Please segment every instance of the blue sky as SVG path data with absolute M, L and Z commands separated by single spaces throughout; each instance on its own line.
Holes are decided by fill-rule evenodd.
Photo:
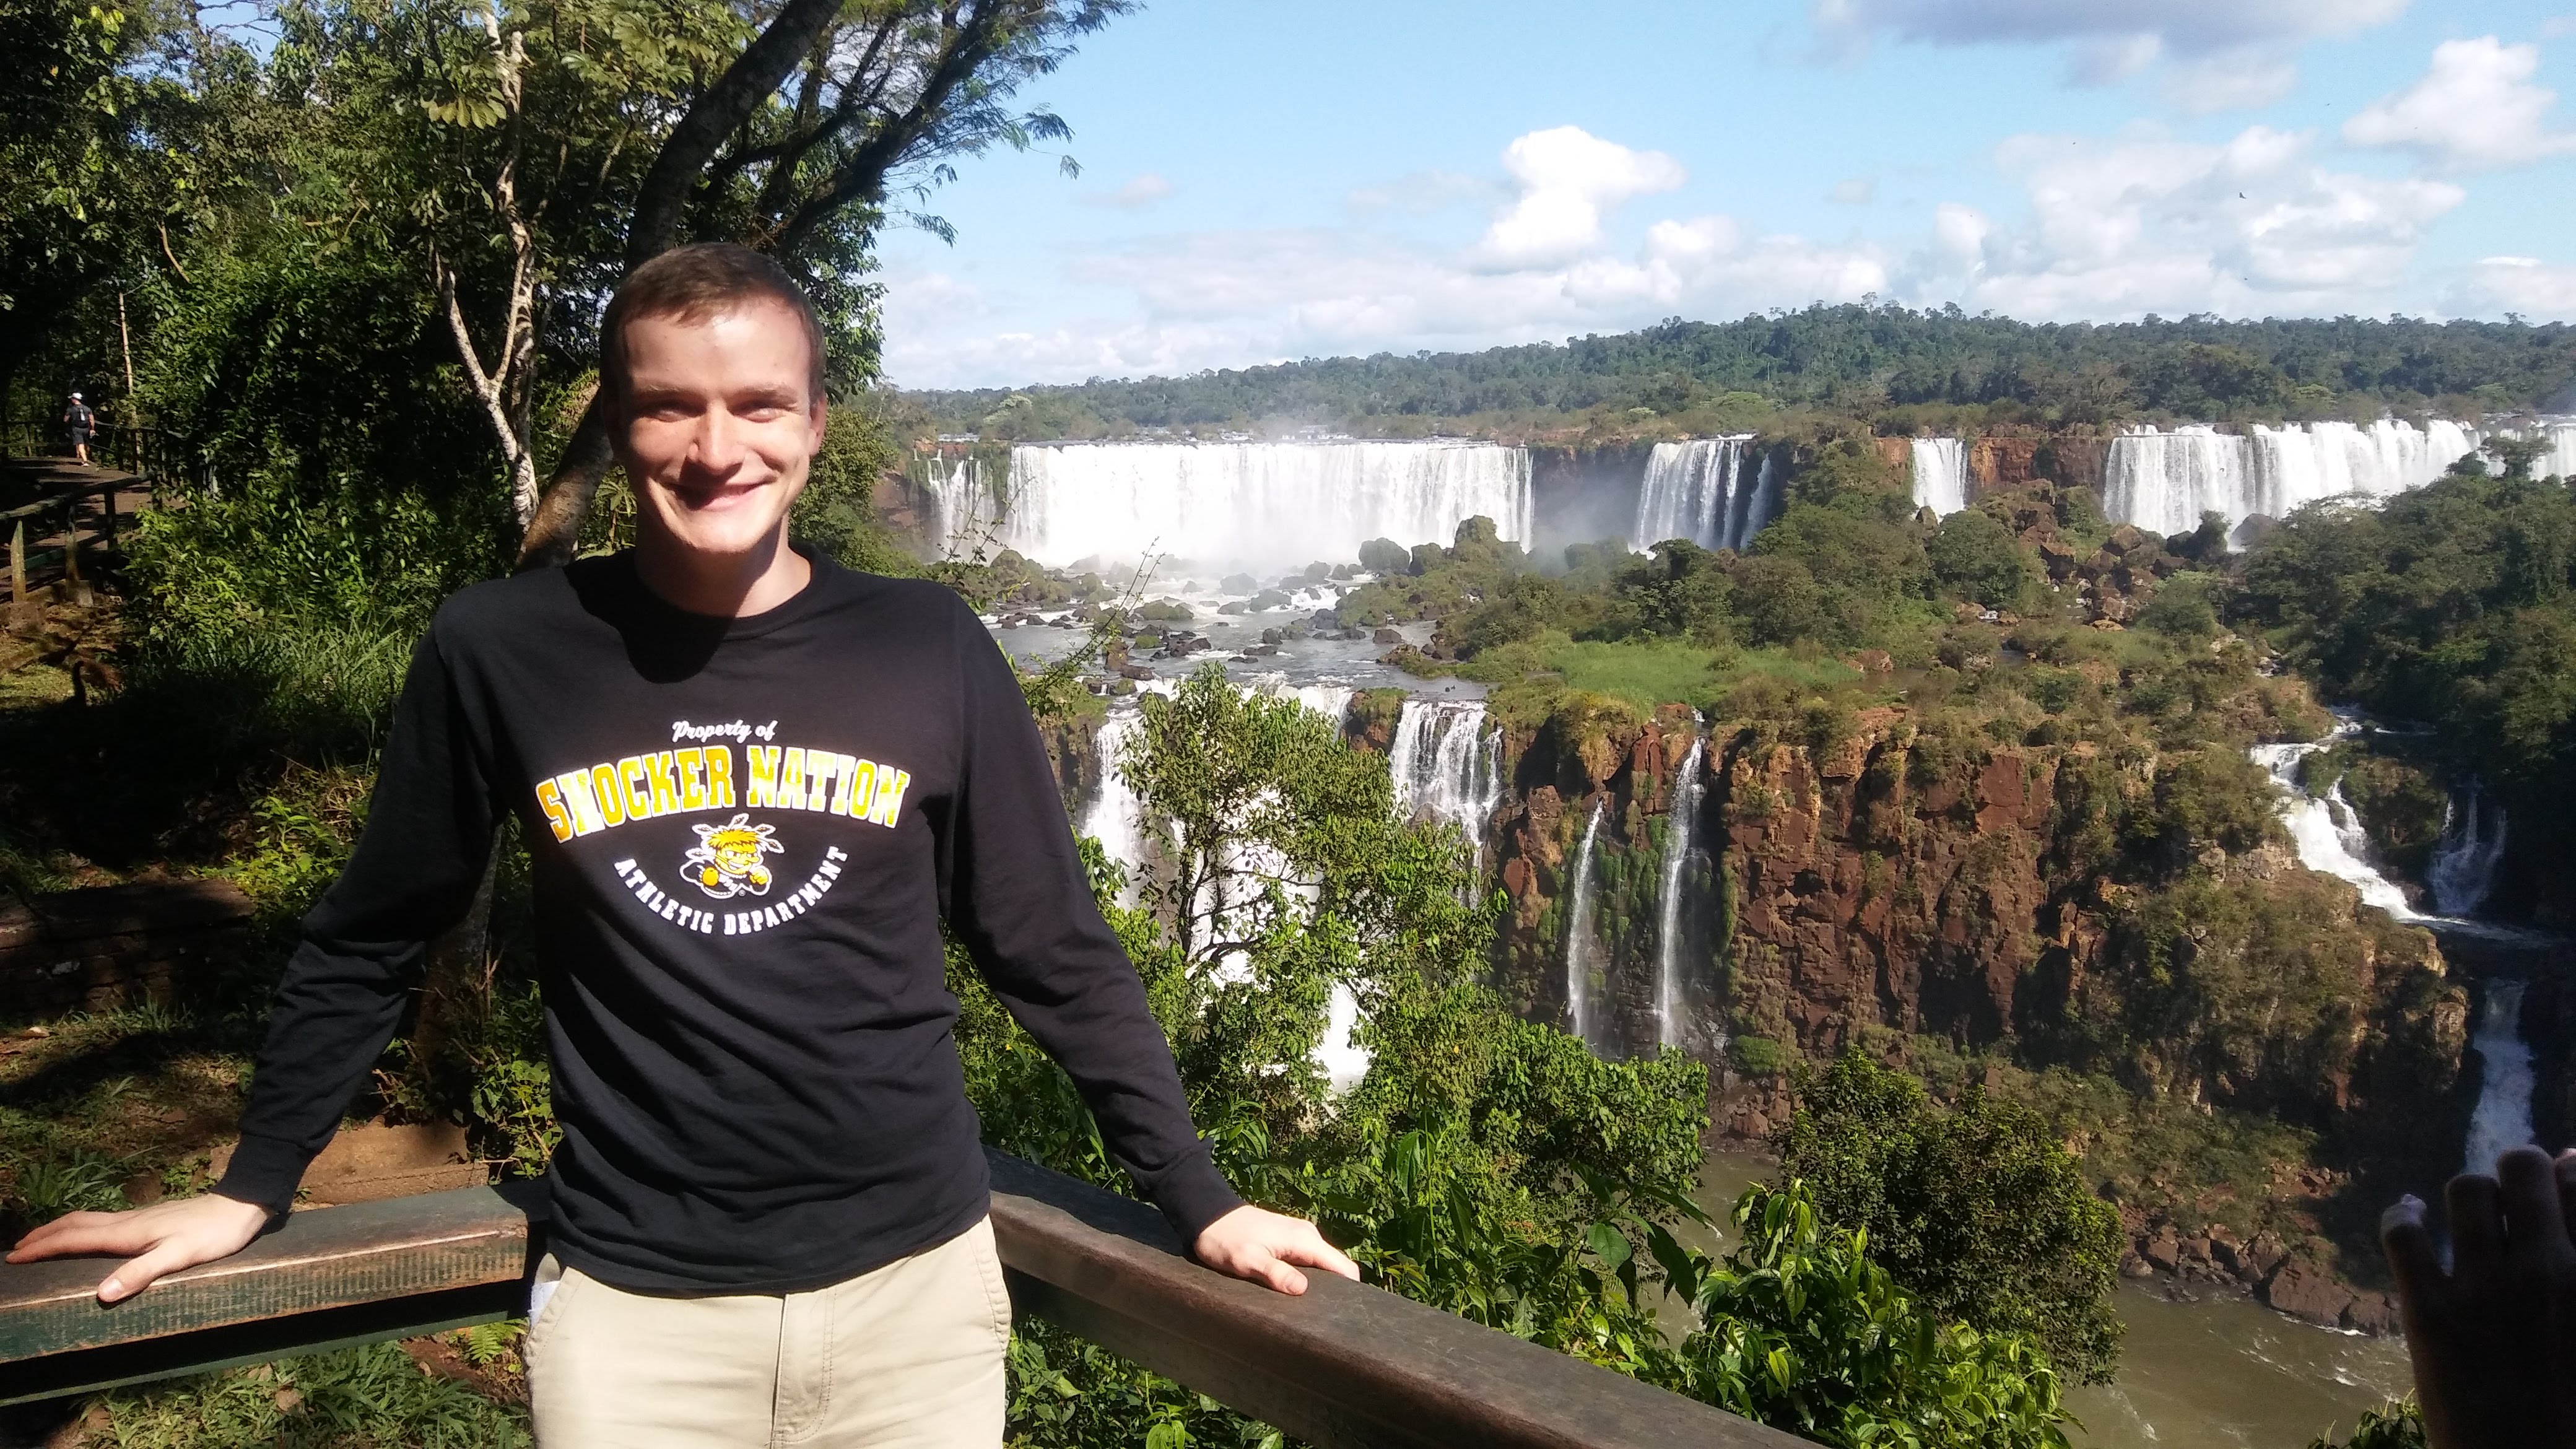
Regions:
M 1177 373 L 1309 356 L 1464 349 L 1627 329 L 1671 315 L 1711 319 L 1867 295 L 2052 321 L 2184 314 L 2576 317 L 2576 110 L 2576 13 L 2549 5 L 2393 0 L 1812 0 L 1808 3 L 1652 4 L 1165 0 L 1115 21 L 1025 96 L 1066 118 L 1083 175 L 1064 178 L 1054 151 L 971 160 L 926 205 L 958 227 L 954 246 L 912 229 L 884 238 L 888 376 L 902 386 L 977 386 Z

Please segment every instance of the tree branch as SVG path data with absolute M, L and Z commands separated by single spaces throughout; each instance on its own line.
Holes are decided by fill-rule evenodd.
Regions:
M 638 204 L 628 232 L 625 261 L 630 270 L 677 243 L 680 225 L 699 177 L 721 146 L 777 88 L 839 12 L 843 0 L 789 0 L 776 18 L 692 105 L 666 139 L 640 185 Z

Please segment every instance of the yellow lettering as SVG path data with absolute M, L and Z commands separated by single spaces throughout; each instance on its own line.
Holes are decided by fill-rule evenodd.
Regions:
M 588 773 L 591 792 L 605 826 L 615 826 L 623 823 L 627 816 L 624 790 L 615 765 L 605 763 L 593 766 Z
M 745 805 L 752 808 L 773 807 L 777 804 L 777 783 L 781 762 L 781 746 L 746 745 L 746 751 L 749 779 Z
M 652 818 L 655 813 L 647 782 L 648 763 L 644 756 L 622 758 L 616 766 L 628 819 L 641 821 Z
M 653 813 L 657 816 L 678 811 L 679 801 L 673 755 L 672 751 L 663 751 L 649 758 L 648 769 Z
M 839 786 L 827 808 L 833 813 L 846 815 L 850 813 L 851 793 L 858 762 L 854 756 L 844 754 L 836 756 L 836 770 Z
M 775 804 L 780 808 L 803 808 L 805 783 L 806 751 L 798 747 L 785 747 L 777 781 Z
M 587 772 L 574 769 L 557 777 L 561 798 L 571 815 L 577 835 L 588 835 L 606 827 L 600 809 L 591 794 Z
M 807 789 L 802 808 L 820 812 L 826 809 L 830 787 L 838 772 L 840 756 L 819 750 L 808 751 L 808 766 Z
M 736 803 L 732 772 L 730 747 L 722 744 L 711 744 L 705 748 L 704 761 L 707 773 L 707 804 L 709 808 L 722 809 L 733 807 Z
M 909 783 L 909 773 L 881 766 L 877 773 L 876 788 L 865 819 L 893 828 L 898 822 L 904 793 Z
M 555 838 L 560 842 L 572 839 L 574 835 L 573 825 L 561 802 L 556 782 L 550 778 L 536 782 L 535 792 L 542 811 L 546 817 Z
M 844 788 L 837 806 L 839 812 L 860 819 L 867 819 L 875 784 L 876 766 L 871 760 L 855 759 L 844 775 Z
M 707 808 L 708 802 L 703 759 L 704 751 L 696 746 L 676 751 L 675 758 L 682 804 L 684 810 L 695 811 Z

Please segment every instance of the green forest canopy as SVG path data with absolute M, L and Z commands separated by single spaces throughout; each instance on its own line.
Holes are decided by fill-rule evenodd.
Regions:
M 2473 415 L 2576 405 L 2576 326 L 2356 318 L 2231 321 L 2205 316 L 2114 324 L 2030 324 L 1999 316 L 1885 305 L 1822 305 L 1719 323 L 1672 319 L 1636 332 L 1464 352 L 1321 359 L 1140 380 L 1091 380 L 1080 385 L 913 393 L 944 431 L 978 430 L 997 438 L 1115 436 L 1140 430 L 1323 425 L 1361 434 L 1402 435 L 1444 430 L 1530 435 L 1565 429 L 1751 426 L 1778 409 L 1814 407 L 1895 427 L 2024 423 L 2090 425 L 2160 417 L 2209 422 L 2376 415 L 2387 409 Z

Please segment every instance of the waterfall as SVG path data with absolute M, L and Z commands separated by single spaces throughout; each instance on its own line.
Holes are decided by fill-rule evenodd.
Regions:
M 2548 443 L 2548 450 L 2533 460 L 2532 473 L 2533 478 L 2559 477 L 2563 479 L 2576 479 L 2576 422 L 2563 419 L 2543 419 L 2533 424 L 2512 426 L 2500 430 L 2504 435 L 2527 439 L 2536 438 Z M 2491 472 L 2502 472 L 2500 467 L 2490 458 L 2488 465 Z
M 2367 838 L 2341 792 L 2339 781 L 2323 800 L 2308 793 L 2298 781 L 2299 766 L 2306 757 L 2330 746 L 2359 728 L 2354 722 L 2343 721 L 2323 739 L 2312 743 L 2259 745 L 2250 752 L 2254 761 L 2265 768 L 2282 792 L 2277 810 L 2293 839 L 2299 859 L 2307 868 L 2337 877 L 2357 887 L 2365 904 L 2380 908 L 2399 921 L 2420 919 L 2401 889 L 2371 866 L 2365 858 Z
M 1967 508 L 1965 453 L 1963 442 L 1955 438 L 1914 439 L 1911 444 L 1912 496 L 1917 506 L 1930 508 L 1943 517 Z
M 1742 549 L 1781 511 L 1778 483 L 1770 450 L 1760 450 L 1750 479 L 1744 465 L 1754 435 L 1744 434 L 1679 443 L 1656 444 L 1650 454 L 1630 535 L 1631 549 L 1642 552 L 1667 539 L 1683 538 L 1709 549 Z
M 1694 828 L 1703 793 L 1701 769 L 1706 739 L 1695 733 L 1681 766 L 1668 818 L 1660 909 L 1656 993 L 1659 1043 L 1667 1047 L 1680 1045 L 1683 899 L 1688 879 Z
M 1602 967 L 1602 953 L 1595 935 L 1595 916 L 1597 912 L 1597 885 L 1594 878 L 1595 845 L 1607 802 L 1606 795 L 1596 800 L 1580 844 L 1574 868 L 1566 938 L 1566 979 L 1571 1033 L 1591 1048 L 1594 1028 L 1591 983 Z
M 2472 784 L 2463 810 L 2456 803 L 2447 809 L 2444 831 L 2427 869 L 2426 882 L 2437 909 L 2447 916 L 2474 917 L 2492 892 L 2506 845 L 2506 816 L 2502 805 L 2489 805 Z M 2492 816 L 2491 836 L 2485 827 Z
M 944 558 L 970 557 L 995 527 L 995 502 L 987 486 L 980 462 L 971 455 L 949 458 L 934 456 L 927 460 L 928 486 L 939 507 L 939 549 Z
M 2224 515 L 2231 530 L 2254 514 L 2278 518 L 2308 503 L 2343 495 L 2378 499 L 2432 482 L 2462 456 L 2476 452 L 2483 436 L 2475 427 L 2434 419 L 2421 429 L 2400 420 L 2383 419 L 2365 426 L 2335 421 L 2256 427 L 2243 436 L 2200 425 L 2130 430 L 2112 440 L 2105 474 L 2105 506 L 2109 517 L 2166 535 L 2193 531 L 2206 510 Z
M 1355 559 L 1363 542 L 1384 536 L 1407 546 L 1451 542 L 1461 521 L 1478 515 L 1491 519 L 1503 540 L 1528 542 L 1535 532 L 1529 454 L 1522 448 L 1458 441 L 1312 443 L 1077 443 L 1014 446 L 999 542 L 1048 567 L 1090 558 L 1125 559 L 1151 552 L 1207 563 L 1277 568 Z
M 1480 847 L 1502 793 L 1500 725 L 1487 729 L 1485 705 L 1480 702 L 1407 700 L 1403 705 L 1389 754 L 1389 765 L 1398 805 L 1410 814 L 1458 825 L 1471 846 Z
M 2472 1043 L 2481 1058 L 2481 1086 L 2468 1137 L 2463 1171 L 2478 1174 L 2493 1174 L 2497 1157 L 2511 1148 L 2530 1144 L 2535 1137 L 2531 1108 L 2534 1083 L 2533 1053 L 2521 1037 L 2519 1022 L 2525 983 L 2517 979 L 2490 980 Z

